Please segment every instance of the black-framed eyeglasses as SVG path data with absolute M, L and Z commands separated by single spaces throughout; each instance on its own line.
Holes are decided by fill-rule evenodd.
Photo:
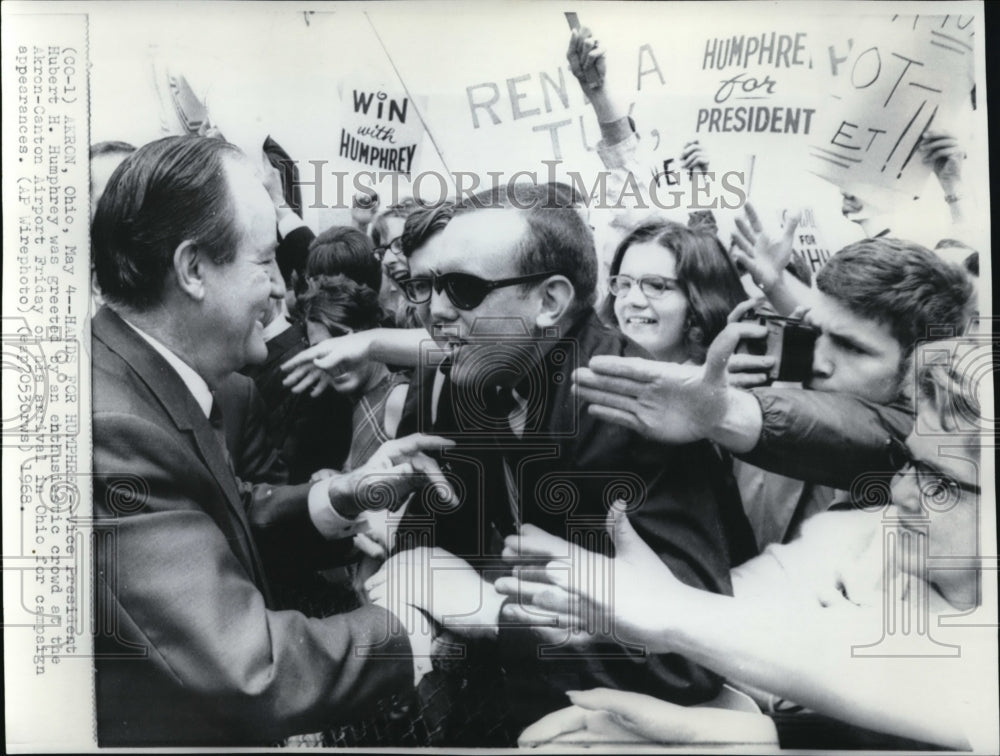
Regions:
M 646 275 L 636 279 L 629 275 L 619 274 L 610 277 L 608 283 L 610 293 L 616 297 L 626 297 L 634 285 L 638 284 L 640 291 L 649 299 L 658 299 L 666 295 L 669 291 L 678 289 L 678 280 L 674 278 L 657 275 Z
M 451 272 L 438 275 L 412 277 L 399 282 L 400 287 L 408 300 L 415 304 L 422 304 L 429 301 L 433 291 L 440 293 L 444 291 L 454 307 L 460 310 L 470 310 L 479 306 L 490 292 L 496 289 L 538 281 L 556 274 L 552 271 L 496 280 L 487 280 L 471 274 L 456 272 Z
M 392 249 L 393 252 L 397 254 L 402 254 L 402 235 L 392 240 L 387 244 L 378 246 L 374 248 L 374 253 L 377 259 L 382 260 L 388 250 Z
M 912 470 L 920 495 L 937 500 L 956 501 L 961 491 L 978 496 L 981 492 L 980 486 L 959 480 L 914 457 L 904 442 L 894 436 L 890 441 L 890 462 L 897 472 Z

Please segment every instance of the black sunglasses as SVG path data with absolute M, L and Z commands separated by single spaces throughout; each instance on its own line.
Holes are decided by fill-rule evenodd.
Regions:
M 557 273 L 547 272 L 496 280 L 488 280 L 466 273 L 453 272 L 437 275 L 412 277 L 398 283 L 408 301 L 415 304 L 422 304 L 429 301 L 433 291 L 440 293 L 444 291 L 454 307 L 460 310 L 470 310 L 479 306 L 490 292 L 496 289 L 541 280 Z

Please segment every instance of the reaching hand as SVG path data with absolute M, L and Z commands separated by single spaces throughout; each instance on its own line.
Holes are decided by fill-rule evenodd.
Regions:
M 519 747 L 530 747 L 550 743 L 591 743 L 640 742 L 664 744 L 724 743 L 737 744 L 766 744 L 777 746 L 777 734 L 772 720 L 761 714 L 709 707 L 684 707 L 646 695 L 627 691 L 600 688 L 587 691 L 571 691 L 566 694 L 574 705 L 548 715 L 526 729 L 519 738 Z
M 704 149 L 697 140 L 693 140 L 686 143 L 682 149 L 681 158 L 682 167 L 689 172 L 708 172 L 709 168 L 709 160 L 707 154 Z
M 774 240 L 764 232 L 758 216 L 752 205 L 748 202 L 745 207 L 746 222 L 741 218 L 736 219 L 737 233 L 733 235 L 733 242 L 737 248 L 732 251 L 733 259 L 743 265 L 750 274 L 757 286 L 766 293 L 779 282 L 792 256 L 794 235 L 801 219 L 801 213 L 797 213 L 786 220 L 784 231 L 778 239 Z
M 919 148 L 923 154 L 923 162 L 931 164 L 936 175 L 946 194 L 952 195 L 956 187 L 961 181 L 961 174 L 962 162 L 968 157 L 956 138 L 945 132 L 926 131 L 922 139 Z
M 394 554 L 365 584 L 372 601 L 388 609 L 401 618 L 408 627 L 413 610 L 425 612 L 443 626 L 463 635 L 489 637 L 495 635 L 500 606 L 504 598 L 466 562 L 439 547 L 421 547 Z
M 617 356 L 594 356 L 586 368 L 578 368 L 573 375 L 577 396 L 590 404 L 588 411 L 596 417 L 623 426 L 662 443 L 678 444 L 714 438 L 713 433 L 728 413 L 727 366 L 740 339 L 766 337 L 767 327 L 740 321 L 727 326 L 710 345 L 704 365 L 700 366 Z
M 858 222 L 862 219 L 856 216 L 864 210 L 864 204 L 859 198 L 854 195 L 842 193 L 842 214 L 847 218 L 853 222 Z M 856 217 L 851 218 L 852 215 Z
M 379 211 L 380 207 L 380 199 L 376 196 L 368 206 L 361 206 L 358 202 L 358 198 L 365 195 L 355 195 L 355 199 L 352 203 L 351 212 L 351 219 L 354 226 L 363 232 L 367 231 L 367 228 Z
M 311 389 L 310 395 L 314 397 L 322 393 L 331 383 L 331 377 L 343 372 L 355 369 L 369 359 L 369 352 L 374 335 L 372 329 L 330 338 L 300 352 L 281 366 L 288 374 L 283 381 L 283 385 L 288 386 L 293 393 L 300 393 Z
M 279 171 L 274 165 L 270 163 L 265 155 L 262 163 L 261 170 L 263 183 L 273 203 L 277 206 L 284 203 L 281 179 Z
M 616 555 L 613 559 L 570 543 L 531 525 L 524 525 L 519 534 L 505 539 L 504 559 L 514 562 L 532 561 L 537 565 L 517 568 L 516 577 L 499 578 L 496 583 L 496 591 L 516 599 L 503 607 L 503 620 L 538 626 L 542 635 L 552 641 L 567 640 L 567 629 L 572 640 L 612 631 L 615 641 L 643 644 L 655 652 L 668 651 L 655 608 L 669 606 L 671 594 L 684 587 L 632 527 L 621 501 L 609 510 L 607 526 L 615 545 Z
M 571 34 L 567 55 L 567 60 L 571 70 L 585 91 L 603 88 L 606 71 L 605 52 L 599 48 L 599 43 L 591 37 L 591 32 L 587 27 L 583 27 L 578 30 L 574 29 Z
M 427 454 L 454 446 L 454 441 L 441 437 L 422 434 L 413 434 L 384 442 L 364 465 L 349 473 L 329 478 L 329 498 L 335 510 L 345 517 L 353 519 L 366 510 L 388 509 L 394 511 L 401 507 L 412 492 L 431 486 L 431 490 L 424 494 L 433 496 L 442 504 L 457 504 L 453 488 L 436 461 Z
M 769 355 L 757 355 L 737 352 L 731 354 L 726 362 L 728 386 L 745 389 L 769 384 L 768 371 L 774 366 L 775 358 Z M 738 323 L 747 312 L 763 304 L 763 297 L 742 302 L 736 306 L 727 318 L 728 323 Z

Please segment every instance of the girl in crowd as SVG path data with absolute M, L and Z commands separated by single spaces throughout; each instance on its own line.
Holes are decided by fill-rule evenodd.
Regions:
M 352 419 L 353 433 L 349 455 L 344 467 L 345 472 L 355 469 L 365 463 L 382 443 L 394 437 L 402 412 L 408 386 L 405 376 L 392 372 L 381 362 L 370 360 L 359 363 L 331 378 L 330 383 L 334 391 L 351 397 L 354 407 Z M 379 327 L 382 317 L 377 291 L 342 275 L 332 276 L 319 276 L 311 280 L 309 289 L 299 300 L 299 310 L 305 323 L 310 344 L 315 345 L 329 338 Z
M 610 266 L 609 294 L 601 307 L 601 315 L 609 322 L 617 324 L 624 334 L 662 361 L 702 364 L 707 347 L 726 324 L 729 313 L 747 296 L 733 263 L 714 234 L 694 230 L 675 222 L 659 220 L 638 225 L 618 246 Z

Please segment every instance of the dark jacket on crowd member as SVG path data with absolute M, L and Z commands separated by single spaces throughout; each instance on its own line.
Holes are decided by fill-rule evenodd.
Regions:
M 268 355 L 265 362 L 259 365 L 245 367 L 241 372 L 253 379 L 266 408 L 268 429 L 271 440 L 288 465 L 288 479 L 291 484 L 308 481 L 313 472 L 322 468 L 341 469 L 350 448 L 352 432 L 351 421 L 353 409 L 348 399 L 329 389 L 315 399 L 307 393 L 295 394 L 281 383 L 287 375 L 280 365 L 310 346 L 302 322 L 294 321 L 290 327 L 267 342 Z
M 280 485 L 288 483 L 288 471 L 287 466 L 272 442 L 267 427 L 267 410 L 252 378 L 234 372 L 221 383 L 214 393 L 215 401 L 219 403 L 223 419 L 226 444 L 237 478 L 248 484 L 268 483 Z
M 459 444 L 440 457 L 448 474 L 454 476 L 460 503 L 452 508 L 435 504 L 431 495 L 412 499 L 396 541 L 399 548 L 429 542 L 469 561 L 489 581 L 510 570 L 499 560 L 503 538 L 514 533 L 518 522 L 532 524 L 592 550 L 613 551 L 604 526 L 608 509 L 617 498 L 626 500 L 635 529 L 681 581 L 715 593 L 731 594 L 729 569 L 755 553 L 754 537 L 744 514 L 727 458 L 708 442 L 669 446 L 648 441 L 630 430 L 593 418 L 571 391 L 571 372 L 597 354 L 649 356 L 615 329 L 603 325 L 592 311 L 579 317 L 541 360 L 527 370 L 515 390 L 526 403 L 524 435 L 520 436 L 492 421 L 509 416 L 510 402 L 495 411 L 481 400 L 491 391 L 483 385 L 467 396 L 446 378 L 433 408 L 434 369 L 418 374 L 418 390 L 411 390 L 398 433 L 402 435 L 420 430 L 455 438 Z M 636 649 L 605 642 L 580 650 L 561 648 L 542 649 L 530 629 L 500 626 L 498 646 L 514 718 L 521 727 L 566 704 L 565 691 L 603 686 L 645 693 L 686 705 L 705 701 L 717 694 L 722 681 L 718 676 L 674 654 L 652 657 Z
M 754 449 L 738 456 L 742 460 L 772 472 L 817 484 L 848 490 L 859 477 L 869 473 L 894 471 L 893 441 L 903 442 L 913 428 L 912 402 L 902 399 L 888 405 L 877 404 L 849 394 L 780 387 L 752 389 L 762 408 L 763 422 L 760 439 Z

